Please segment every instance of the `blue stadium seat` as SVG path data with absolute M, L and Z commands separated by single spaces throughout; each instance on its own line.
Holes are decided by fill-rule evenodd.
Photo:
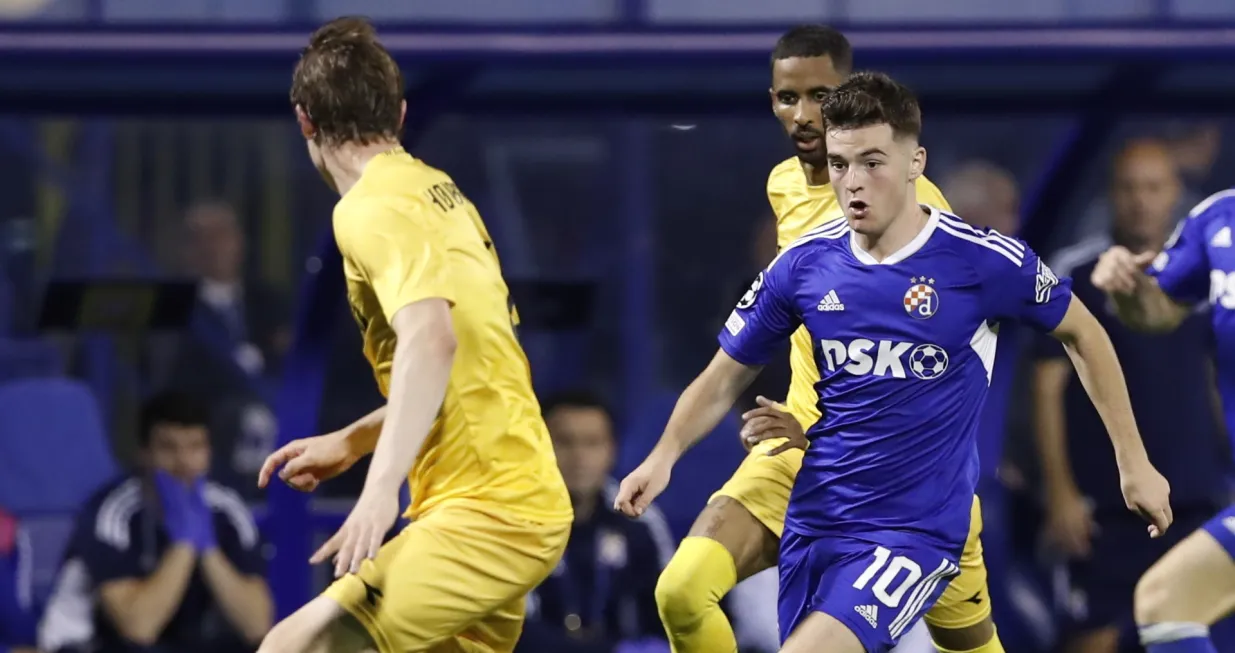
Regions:
M 95 490 L 118 471 L 95 398 L 86 385 L 73 380 L 60 378 L 29 378 L 0 384 L 0 504 L 18 516 L 33 545 L 32 571 L 35 601 L 38 605 L 51 590 L 64 548 L 70 536 L 76 512 Z
M 5 384 L 23 379 L 46 377 L 59 377 L 63 372 L 64 366 L 61 354 L 55 345 L 49 341 L 37 338 L 18 338 L 0 337 L 0 384 Z

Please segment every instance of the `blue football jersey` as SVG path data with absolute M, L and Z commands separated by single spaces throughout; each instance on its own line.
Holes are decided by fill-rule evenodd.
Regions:
M 1232 243 L 1232 231 L 1235 227 L 1235 188 L 1212 195 L 1193 208 L 1188 217 L 1178 225 L 1165 250 L 1155 259 L 1148 272 L 1157 278 L 1159 285 L 1166 294 L 1179 303 L 1194 304 L 1208 300 L 1216 349 L 1217 379 L 1228 433 L 1235 439 L 1235 250 Z
M 909 538 L 928 537 L 944 547 L 963 547 L 969 528 L 970 509 L 978 473 L 976 437 L 994 362 L 999 320 L 1020 320 L 1042 331 L 1052 331 L 1063 318 L 1071 297 L 1070 280 L 1057 278 L 1026 244 L 992 231 L 973 227 L 954 216 L 926 206 L 931 211 L 926 227 L 907 246 L 880 262 L 861 249 L 844 221 L 823 226 L 786 248 L 759 277 L 728 318 L 719 338 L 723 351 L 744 365 L 766 364 L 778 345 L 803 323 L 813 339 L 821 379 L 816 387 L 823 417 L 807 431 L 809 445 L 791 496 L 785 528 L 813 536 L 895 531 Z

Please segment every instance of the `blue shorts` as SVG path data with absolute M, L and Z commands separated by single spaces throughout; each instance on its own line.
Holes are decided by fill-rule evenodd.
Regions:
M 800 535 L 786 529 L 781 541 L 779 564 L 780 579 L 778 609 L 781 643 L 813 612 L 822 612 L 839 620 L 855 634 L 869 653 L 882 653 L 889 650 L 937 600 L 951 580 L 959 574 L 959 551 L 952 551 L 924 542 L 907 545 L 905 533 L 889 533 L 885 539 L 878 533 L 863 533 L 863 539 L 847 536 L 816 537 Z M 890 543 L 880 546 L 882 538 Z
M 1230 556 L 1235 560 L 1235 505 L 1226 508 L 1211 518 L 1202 528 L 1217 540 Z

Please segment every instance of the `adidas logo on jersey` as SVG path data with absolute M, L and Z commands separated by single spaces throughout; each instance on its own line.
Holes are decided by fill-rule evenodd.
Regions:
M 877 606 L 873 605 L 860 605 L 855 607 L 855 611 L 865 619 L 873 628 L 877 628 Z
M 835 291 L 836 290 L 830 290 L 820 302 L 817 307 L 819 311 L 841 311 L 845 310 L 845 305 L 841 303 Z
M 1228 248 L 1232 246 L 1232 236 L 1230 227 L 1222 227 L 1213 237 L 1210 242 L 1212 247 L 1221 248 Z

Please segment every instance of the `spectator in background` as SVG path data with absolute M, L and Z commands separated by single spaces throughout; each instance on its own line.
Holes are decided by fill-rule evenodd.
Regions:
M 657 611 L 654 593 L 659 574 L 675 547 L 662 515 L 654 506 L 634 521 L 612 510 L 617 484 L 609 477 L 615 463 L 616 449 L 613 420 L 603 403 L 588 394 L 564 394 L 542 404 L 559 464 L 572 499 L 576 519 L 564 557 L 549 578 L 528 597 L 527 621 L 516 651 L 531 653 L 669 653 Z
M 202 398 L 209 403 L 217 455 L 215 472 L 224 480 L 248 491 L 254 486 L 249 480 L 255 476 L 266 456 L 273 450 L 277 436 L 274 418 L 266 404 L 291 341 L 287 304 L 278 293 L 245 274 L 246 243 L 243 230 L 235 210 L 227 203 L 213 201 L 196 204 L 187 211 L 185 220 L 188 272 L 200 280 L 198 302 L 191 333 L 181 341 L 170 370 L 166 385 Z
M 163 653 L 228 653 L 254 650 L 271 625 L 273 607 L 265 581 L 262 543 L 253 519 L 237 493 L 205 478 L 210 465 L 211 445 L 204 409 L 186 395 L 168 393 L 151 398 L 143 407 L 141 419 L 141 470 L 105 487 L 82 509 L 39 630 L 39 647 L 48 653 L 60 651 L 122 652 L 153 650 Z
M 1196 313 L 1172 333 L 1152 335 L 1128 330 L 1108 309 L 1108 298 L 1089 281 L 1100 252 L 1082 245 L 1081 254 L 1064 252 L 1055 273 L 1073 277 L 1073 293 L 1088 305 L 1109 333 L 1123 367 L 1135 416 L 1151 460 L 1170 482 L 1175 524 L 1162 539 L 1146 538 L 1143 522 L 1127 512 L 1119 488 L 1119 476 L 1104 435 L 1105 429 L 1060 345 L 1043 342 L 1036 352 L 1033 375 L 1034 420 L 1046 498 L 1046 538 L 1067 560 L 1069 584 L 1065 609 L 1072 622 L 1064 640 L 1064 653 L 1112 653 L 1121 650 L 1121 634 L 1132 636 L 1133 591 L 1141 574 L 1178 541 L 1201 526 L 1220 506 L 1224 472 L 1221 435 L 1212 382 L 1209 326 L 1206 316 Z M 1136 253 L 1161 250 L 1173 226 L 1181 183 L 1167 146 L 1155 140 L 1141 139 L 1128 143 L 1115 161 L 1109 197 L 1113 220 L 1109 240 Z
M 36 625 L 32 602 L 31 553 L 29 539 L 12 515 L 0 509 L 0 653 L 35 653 Z

